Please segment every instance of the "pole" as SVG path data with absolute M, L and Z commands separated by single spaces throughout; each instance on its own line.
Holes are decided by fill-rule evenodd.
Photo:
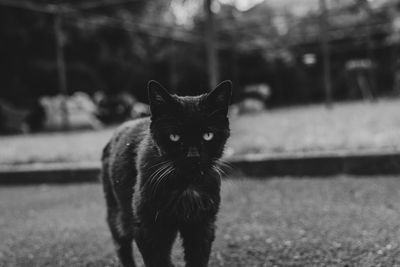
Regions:
M 217 43 L 215 29 L 214 14 L 211 8 L 213 0 L 204 0 L 204 5 L 206 16 L 205 39 L 206 46 L 207 62 L 207 68 L 209 88 L 211 90 L 216 87 L 219 80 L 219 68 L 217 48 Z
M 69 130 L 69 120 L 67 102 L 67 96 L 68 94 L 67 87 L 66 70 L 64 52 L 64 45 L 62 29 L 62 17 L 61 12 L 56 12 L 54 16 L 54 29 L 56 45 L 56 56 L 57 68 L 59 87 L 59 91 L 62 96 L 61 107 L 62 125 L 65 130 Z
M 329 44 L 328 27 L 328 18 L 329 14 L 326 5 L 326 0 L 319 0 L 320 8 L 320 24 L 321 44 L 321 48 L 323 60 L 323 75 L 325 95 L 325 103 L 327 108 L 332 108 L 332 98 L 331 77 L 331 73 L 330 50 Z
M 374 101 L 374 94 L 376 91 L 376 76 L 375 69 L 376 71 L 375 60 L 375 53 L 374 55 L 375 46 L 373 38 L 373 22 L 372 18 L 373 13 L 369 4 L 368 1 L 364 2 L 366 12 L 369 17 L 369 18 L 366 23 L 367 23 L 366 27 L 367 29 L 366 38 L 366 42 L 367 46 L 366 48 L 367 56 L 369 59 L 371 63 L 370 73 L 371 83 L 370 91 L 369 92 L 368 97 L 371 102 Z
M 169 44 L 170 48 L 169 65 L 169 89 L 176 93 L 178 81 L 177 69 L 176 46 L 175 42 L 173 38 L 172 37 Z

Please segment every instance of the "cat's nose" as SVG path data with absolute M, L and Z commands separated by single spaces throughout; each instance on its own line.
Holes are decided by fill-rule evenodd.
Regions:
M 189 147 L 187 155 L 188 158 L 196 158 L 200 157 L 200 156 L 199 152 L 197 148 L 193 146 Z

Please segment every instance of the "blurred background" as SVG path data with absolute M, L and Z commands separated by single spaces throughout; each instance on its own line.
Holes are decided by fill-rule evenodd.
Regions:
M 299 0 L 295 2 L 288 0 L 112 0 L 60 1 L 0 0 L 0 133 L 4 135 L 0 143 L 4 149 L 0 162 L 6 164 L 71 161 L 98 161 L 101 149 L 117 125 L 127 120 L 148 115 L 146 84 L 152 78 L 163 84 L 170 92 L 182 95 L 195 95 L 207 92 L 223 80 L 233 80 L 234 98 L 230 113 L 232 120 L 232 136 L 226 155 L 240 155 L 258 153 L 268 154 L 344 150 L 358 153 L 365 150 L 384 151 L 399 151 L 400 129 L 399 107 L 400 101 L 400 5 L 397 0 Z
M 114 124 L 147 113 L 146 85 L 149 79 L 156 79 L 172 92 L 185 95 L 193 95 L 205 92 L 222 80 L 233 80 L 236 112 L 324 102 L 330 108 L 334 102 L 359 99 L 373 101 L 382 96 L 398 96 L 400 91 L 400 3 L 395 0 L 304 0 L 295 2 L 288 0 L 162 0 L 116 0 L 58 1 L 0 0 L 0 133 L 31 132 L 84 127 L 98 128 L 102 125 Z

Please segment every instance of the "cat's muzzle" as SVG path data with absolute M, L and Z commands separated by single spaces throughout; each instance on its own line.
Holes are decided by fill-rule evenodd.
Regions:
M 190 146 L 192 147 L 189 147 L 187 154 L 187 158 L 200 158 L 200 154 L 198 148 L 194 146 Z

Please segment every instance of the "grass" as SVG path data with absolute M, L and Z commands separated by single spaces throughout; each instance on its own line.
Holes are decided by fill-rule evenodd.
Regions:
M 214 243 L 210 266 L 396 266 L 400 265 L 400 181 L 395 177 L 387 177 L 380 179 L 366 177 L 362 178 L 344 177 L 333 179 L 295 179 L 291 178 L 264 180 L 230 180 L 223 183 L 223 200 L 218 222 L 217 238 Z M 0 221 L 0 266 L 118 266 L 110 237 L 104 221 L 105 213 L 100 185 L 95 184 L 79 185 L 6 187 L 0 188 L 0 209 L 2 213 Z M 174 249 L 173 257 L 178 266 L 182 266 L 182 252 L 178 243 Z
M 378 150 L 400 150 L 400 99 L 382 100 L 377 103 L 357 102 L 339 103 L 332 110 L 328 110 L 322 105 L 317 105 L 279 109 L 253 116 L 240 117 L 234 122 L 232 140 L 231 144 L 237 154 L 256 153 L 277 153 L 330 151 L 347 150 L 353 151 Z
M 0 164 L 26 164 L 42 162 L 71 162 L 94 161 L 99 161 L 101 156 L 102 149 L 111 136 L 114 130 L 113 128 L 109 128 L 97 131 L 86 131 L 63 133 L 46 133 L 40 134 L 8 136 L 0 138 L 0 146 L 2 148 L 0 160 Z
M 239 155 L 251 153 L 267 153 L 271 154 L 349 150 L 353 152 L 362 152 L 370 150 L 383 151 L 400 151 L 400 118 L 399 113 L 400 99 L 385 100 L 374 103 L 357 102 L 341 103 L 336 105 L 333 110 L 326 110 L 323 105 L 277 109 L 254 115 L 242 116 L 231 120 L 232 135 L 228 145 L 228 154 Z M 82 132 L 10 136 L 0 138 L 1 155 L 0 164 L 11 164 L 45 162 L 67 162 L 98 161 L 102 148 L 112 134 L 113 129 L 108 128 L 97 132 L 86 131 Z

